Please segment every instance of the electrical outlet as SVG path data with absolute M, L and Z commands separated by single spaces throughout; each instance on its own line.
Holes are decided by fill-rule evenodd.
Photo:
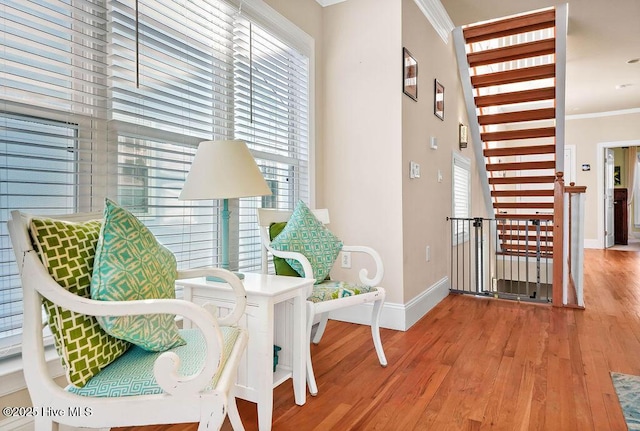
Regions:
M 430 254 L 430 247 L 428 244 L 426 247 L 426 261 L 429 262 L 431 257 Z
M 351 252 L 342 252 L 341 265 L 342 268 L 351 268 Z

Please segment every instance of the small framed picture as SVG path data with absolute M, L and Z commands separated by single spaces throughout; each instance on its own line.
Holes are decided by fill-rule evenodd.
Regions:
M 444 92 L 445 88 L 436 78 L 435 82 L 434 99 L 434 114 L 443 121 L 444 119 Z
M 406 48 L 403 48 L 403 92 L 413 100 L 417 101 L 418 93 L 417 79 L 418 73 L 418 64 L 416 60 Z

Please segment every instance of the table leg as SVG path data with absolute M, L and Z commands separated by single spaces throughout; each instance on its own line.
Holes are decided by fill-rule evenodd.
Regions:
M 259 316 L 257 322 L 261 322 L 262 326 L 256 336 L 260 338 L 256 342 L 259 347 L 257 354 L 257 359 L 254 363 L 257 367 L 257 380 L 258 384 L 257 391 L 257 401 L 258 427 L 259 431 L 270 431 L 272 427 L 273 401 L 273 355 L 274 333 L 274 324 L 275 312 L 273 303 L 271 302 L 262 307 L 258 307 L 260 313 L 265 315 Z
M 297 405 L 304 405 L 306 401 L 306 361 L 307 351 L 309 344 L 306 338 L 306 298 L 303 294 L 306 292 L 301 291 L 301 295 L 295 296 L 293 307 L 293 319 L 292 374 L 295 401 Z

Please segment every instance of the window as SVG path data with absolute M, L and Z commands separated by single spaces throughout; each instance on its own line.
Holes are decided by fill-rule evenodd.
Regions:
M 454 152 L 452 163 L 452 205 L 453 203 L 452 213 L 454 219 L 465 219 L 470 218 L 471 199 L 470 192 L 470 160 Z M 458 220 L 454 220 L 452 232 L 452 245 L 456 245 L 465 242 L 469 240 L 469 223 Z
M 0 348 L 18 343 L 21 330 L 21 291 L 5 223 L 12 208 L 43 214 L 101 210 L 106 196 L 131 209 L 175 255 L 181 268 L 217 264 L 220 253 L 218 201 L 177 201 L 199 141 L 215 139 L 245 139 L 273 192 L 273 196 L 241 199 L 231 203 L 231 268 L 259 270 L 260 246 L 255 210 L 259 205 L 291 210 L 298 199 L 309 199 L 309 83 L 312 43 L 308 36 L 258 1 L 242 0 L 242 4 L 216 0 L 185 2 L 174 0 L 28 0 L 19 2 L 2 0 L 0 66 L 3 71 L 3 91 L 0 96 L 1 194 L 0 240 L 2 245 L 0 284 Z

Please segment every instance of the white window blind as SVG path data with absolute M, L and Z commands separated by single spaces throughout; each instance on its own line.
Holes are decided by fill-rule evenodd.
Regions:
M 453 218 L 462 219 L 470 218 L 471 199 L 470 192 L 470 160 L 454 152 L 452 163 L 452 206 Z M 456 245 L 468 240 L 469 236 L 469 223 L 458 220 L 454 220 L 452 232 L 452 244 Z
M 255 199 L 244 199 L 240 201 L 239 244 L 240 270 L 255 271 L 260 270 L 260 240 L 255 210 L 258 206 L 285 209 L 293 209 L 297 199 L 307 200 L 309 196 L 309 133 L 308 129 L 309 103 L 309 58 L 242 16 L 237 17 L 235 29 L 234 61 L 235 73 L 235 112 L 234 121 L 236 137 L 245 140 L 252 151 L 274 195 Z
M 176 256 L 181 268 L 218 264 L 219 253 L 219 201 L 177 201 L 198 144 L 202 140 L 238 138 L 246 140 L 275 195 L 231 201 L 231 266 L 246 270 L 259 270 L 260 254 L 255 208 L 261 206 L 292 208 L 297 200 L 309 198 L 309 54 L 289 47 L 301 43 L 277 28 L 254 23 L 254 18 L 263 23 L 279 21 L 261 16 L 260 2 L 243 1 L 246 11 L 231 3 L 217 0 L 186 2 L 175 0 L 108 0 L 88 1 L 38 0 L 30 1 L 0 0 L 0 64 L 2 83 L 0 92 L 1 198 L 0 242 L 2 247 L 0 285 L 0 357 L 3 346 L 15 344 L 21 330 L 21 291 L 5 223 L 12 208 L 40 214 L 102 210 L 105 196 L 114 199 L 137 215 Z

